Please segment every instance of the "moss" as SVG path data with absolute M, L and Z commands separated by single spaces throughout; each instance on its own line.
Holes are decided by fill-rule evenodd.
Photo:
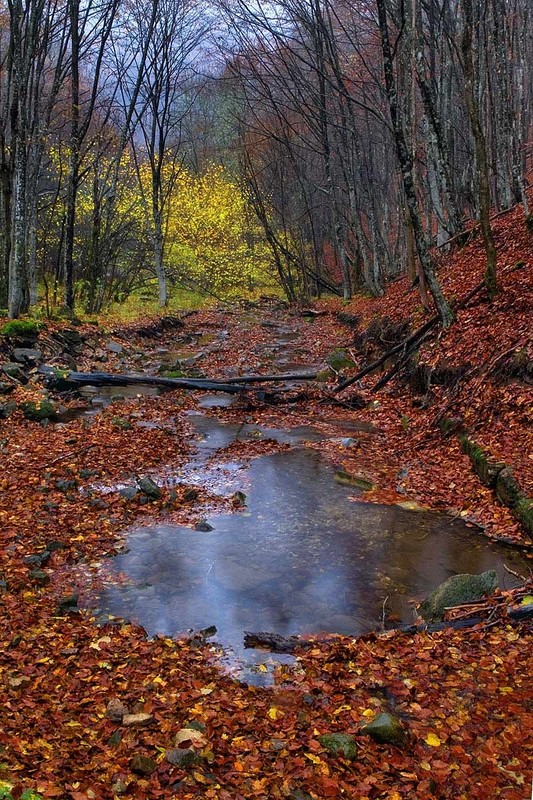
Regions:
M 514 508 L 523 495 L 519 485 L 515 478 L 513 472 L 509 467 L 501 470 L 497 477 L 496 486 L 496 493 L 499 500 L 505 505 L 512 509 Z
M 442 619 L 446 608 L 473 602 L 479 600 L 486 594 L 492 593 L 497 587 L 497 574 L 493 569 L 478 575 L 466 574 L 454 575 L 437 587 L 419 607 L 419 612 L 426 622 L 437 621 Z
M 326 360 L 329 366 L 337 372 L 343 369 L 349 369 L 355 367 L 355 364 L 347 351 L 341 348 L 337 348 L 329 354 Z
M 487 456 L 483 449 L 467 436 L 461 436 L 460 441 L 462 449 L 471 459 L 474 470 L 484 485 L 491 488 L 496 486 L 499 475 L 505 467 L 504 463 L 494 461 Z
M 11 320 L 3 326 L 0 332 L 4 336 L 12 338 L 23 338 L 27 337 L 32 338 L 36 338 L 39 333 L 39 323 L 33 320 Z
M 335 482 L 341 485 L 349 486 L 357 488 L 363 491 L 368 491 L 374 488 L 373 483 L 361 476 L 350 474 L 343 470 L 338 470 L 335 474 L 334 478 Z
M 318 736 L 318 740 L 323 747 L 334 756 L 343 758 L 347 760 L 352 760 L 356 758 L 358 749 L 355 739 L 352 735 L 341 733 L 332 733 Z
M 49 419 L 56 419 L 57 415 L 53 403 L 48 400 L 43 400 L 39 403 L 29 401 L 22 403 L 20 407 L 26 419 L 39 422 Z
M 118 416 L 114 416 L 111 421 L 113 426 L 125 430 L 129 430 L 133 429 L 133 425 L 128 419 Z
M 533 500 L 525 496 L 520 496 L 513 509 L 513 513 L 523 527 L 526 532 L 532 536 L 533 536 Z

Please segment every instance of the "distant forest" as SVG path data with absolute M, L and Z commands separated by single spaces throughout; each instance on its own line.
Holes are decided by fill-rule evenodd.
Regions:
M 471 220 L 479 223 L 487 258 L 485 281 L 490 295 L 497 293 L 497 258 L 490 217 L 521 202 L 526 224 L 531 225 L 526 182 L 532 154 L 533 48 L 532 8 L 529 0 L 290 0 L 265 4 L 236 0 L 200 4 L 191 0 L 0 0 L 0 305 L 15 318 L 39 303 L 49 312 L 62 307 L 95 313 L 135 292 L 154 292 L 163 307 L 176 286 L 222 297 L 277 285 L 291 301 L 331 292 L 349 299 L 356 290 L 380 294 L 388 280 L 407 271 L 427 308 L 435 306 L 444 324 L 451 323 L 452 313 L 439 285 L 434 253 L 462 237 Z

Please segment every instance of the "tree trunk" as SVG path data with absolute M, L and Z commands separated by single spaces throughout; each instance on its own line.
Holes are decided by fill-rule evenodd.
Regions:
M 490 220 L 490 190 L 488 160 L 485 138 L 481 123 L 479 106 L 476 90 L 473 45 L 473 13 L 472 0 L 463 0 L 463 11 L 464 15 L 461 47 L 463 59 L 465 98 L 474 141 L 476 164 L 476 179 L 478 195 L 480 225 L 486 253 L 485 284 L 490 299 L 494 298 L 497 292 L 497 255 Z
M 434 265 L 430 255 L 425 233 L 421 221 L 413 175 L 413 160 L 407 148 L 403 127 L 398 104 L 394 76 L 392 51 L 390 44 L 385 0 L 377 0 L 379 24 L 383 57 L 383 63 L 387 96 L 394 133 L 395 142 L 405 195 L 420 263 L 443 326 L 448 327 L 452 324 L 454 317 L 452 310 L 445 298 L 435 273 Z

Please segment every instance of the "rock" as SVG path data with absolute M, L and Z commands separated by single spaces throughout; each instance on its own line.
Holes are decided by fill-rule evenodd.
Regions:
M 115 730 L 111 735 L 108 740 L 108 744 L 112 747 L 116 747 L 120 745 L 122 741 L 122 732 L 119 730 Z
M 435 589 L 426 600 L 421 603 L 418 610 L 426 622 L 439 621 L 443 618 L 445 608 L 456 606 L 477 601 L 487 594 L 491 594 L 497 587 L 497 574 L 495 570 L 490 570 L 478 575 L 464 574 L 459 574 L 451 577 Z
M 11 383 L 4 381 L 0 381 L 0 394 L 8 394 L 12 392 L 14 390 L 15 386 Z
M 111 788 L 114 795 L 120 795 L 125 794 L 128 790 L 128 786 L 124 781 L 119 779 L 113 783 Z
M 192 488 L 188 488 L 185 492 L 183 496 L 183 501 L 186 502 L 192 502 L 198 499 L 199 493 L 198 489 Z
M 122 719 L 122 724 L 126 727 L 145 727 L 150 725 L 155 722 L 155 718 L 151 714 L 144 712 L 132 714 L 125 714 Z
M 517 501 L 513 509 L 513 514 L 520 522 L 527 533 L 533 536 L 533 500 L 522 495 Z
M 55 481 L 55 485 L 58 490 L 65 493 L 74 490 L 78 489 L 78 484 L 76 480 L 72 479 L 58 479 Z
M 40 350 L 32 348 L 14 348 L 12 355 L 14 361 L 23 364 L 34 365 L 41 360 L 42 354 Z
M 351 437 L 341 438 L 341 443 L 344 448 L 349 448 L 353 447 L 358 444 L 358 442 L 355 438 Z
M 46 572 L 42 570 L 38 569 L 34 569 L 29 572 L 29 577 L 32 582 L 36 583 L 41 586 L 45 586 L 49 584 L 51 580 L 50 575 Z
M 2 365 L 1 369 L 5 374 L 23 384 L 27 383 L 27 377 L 19 364 L 15 362 L 7 362 Z
M 514 507 L 522 495 L 521 490 L 514 476 L 513 470 L 507 467 L 499 472 L 496 481 L 496 493 L 499 500 L 505 505 L 511 508 Z
M 77 610 L 77 606 L 79 597 L 77 594 L 71 594 L 65 596 L 61 598 L 57 606 L 56 613 L 60 615 L 67 613 L 67 612 Z
M 355 367 L 355 363 L 346 349 L 338 348 L 328 355 L 326 359 L 329 366 L 336 372 L 338 372 L 344 369 L 349 369 Z
M 145 776 L 151 775 L 157 768 L 157 762 L 153 759 L 147 756 L 140 754 L 135 754 L 130 762 L 130 768 L 134 773 Z
M 200 763 L 200 757 L 193 748 L 188 748 L 184 749 L 177 747 L 166 752 L 166 759 L 169 763 L 182 769 L 186 769 L 195 766 Z
M 341 757 L 350 760 L 356 759 L 357 753 L 357 747 L 355 739 L 352 735 L 341 733 L 331 733 L 318 736 L 318 740 L 326 750 L 336 757 Z
M 124 352 L 124 348 L 123 347 L 120 343 L 114 341 L 110 341 L 106 343 L 106 349 L 110 352 L 117 354 L 120 354 Z
M 119 489 L 119 495 L 124 498 L 128 500 L 132 500 L 138 495 L 139 491 L 138 487 L 132 486 L 127 486 Z
M 406 734 L 398 719 L 389 713 L 385 712 L 379 714 L 370 722 L 362 726 L 360 732 L 371 737 L 378 742 L 399 745 L 405 744 L 406 740 Z
M 0 405 L 0 419 L 6 419 L 10 417 L 13 412 L 17 409 L 17 403 L 13 401 L 9 401 Z
M 352 486 L 363 491 L 368 491 L 373 489 L 373 484 L 361 475 L 353 475 L 343 470 L 339 470 L 335 472 L 334 479 L 337 484 L 348 486 Z
M 207 744 L 207 740 L 204 734 L 195 728 L 190 728 L 186 727 L 181 729 L 176 735 L 174 740 L 174 744 L 177 748 L 184 744 L 188 747 L 203 747 Z
M 295 789 L 289 796 L 290 800 L 313 800 L 313 797 L 311 795 L 300 789 Z
M 0 592 L 3 592 L 7 590 L 7 583 L 5 580 L 1 579 L 0 580 Z
M 41 422 L 45 420 L 55 420 L 57 416 L 54 404 L 50 401 L 45 399 L 37 403 L 30 401 L 21 403 L 20 407 L 25 418 L 32 421 Z
M 124 717 L 129 714 L 129 709 L 117 698 L 112 698 L 109 702 L 106 708 L 105 715 L 106 718 L 114 722 L 122 722 Z
M 213 530 L 214 528 L 207 521 L 203 520 L 198 522 L 194 525 L 196 531 L 205 532 L 209 532 Z
M 240 491 L 235 491 L 231 497 L 232 505 L 238 508 L 246 506 L 246 494 Z
M 162 491 L 160 487 L 148 475 L 138 480 L 138 485 L 140 490 L 147 496 L 152 499 L 160 499 L 162 495 Z

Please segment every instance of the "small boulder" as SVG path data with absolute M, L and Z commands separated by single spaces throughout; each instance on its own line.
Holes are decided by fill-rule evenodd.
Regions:
M 150 725 L 155 722 L 155 718 L 151 714 L 144 712 L 133 714 L 125 714 L 122 719 L 122 724 L 126 727 L 145 727 Z
M 106 718 L 114 722 L 122 722 L 124 717 L 129 714 L 129 709 L 117 698 L 112 698 L 109 702 L 106 708 L 105 715 Z
M 110 352 L 117 354 L 121 354 L 124 350 L 123 346 L 119 343 L 114 341 L 109 341 L 106 345 L 106 349 Z
M 427 622 L 442 620 L 446 608 L 452 607 L 480 600 L 484 595 L 493 593 L 497 587 L 498 580 L 496 570 L 490 570 L 477 575 L 467 574 L 459 574 L 451 577 L 435 589 L 426 600 L 421 603 L 418 610 L 423 619 Z
M 40 350 L 32 348 L 24 348 L 15 348 L 12 353 L 13 361 L 23 364 L 32 366 L 41 360 L 42 354 Z
M 139 491 L 138 487 L 132 486 L 127 486 L 119 489 L 119 495 L 127 500 L 132 500 L 138 495 Z
M 2 372 L 11 378 L 23 384 L 27 383 L 27 377 L 19 364 L 15 362 L 6 362 L 1 367 Z
M 181 748 L 185 743 L 187 747 L 204 747 L 207 743 L 207 739 L 203 733 L 195 728 L 187 727 L 182 729 L 175 735 L 174 745 Z
M 389 713 L 385 712 L 379 714 L 370 722 L 361 727 L 361 733 L 368 735 L 376 741 L 382 743 L 388 743 L 398 745 L 403 745 L 406 741 L 406 734 L 398 719 Z
M 162 495 L 162 490 L 153 479 L 148 476 L 145 476 L 138 480 L 138 487 L 145 495 L 151 499 L 160 499 Z
M 355 363 L 346 349 L 338 348 L 328 355 L 326 359 L 328 365 L 336 372 L 338 372 L 344 369 L 349 369 L 355 367 Z
M 45 586 L 49 584 L 51 580 L 50 575 L 46 572 L 42 570 L 38 569 L 34 569 L 29 572 L 29 577 L 31 581 L 41 586 Z
M 45 420 L 55 420 L 57 416 L 56 410 L 54 404 L 50 401 L 45 399 L 37 403 L 30 401 L 21 403 L 20 407 L 25 418 L 32 421 L 41 422 Z
M 136 753 L 130 761 L 130 769 L 135 773 L 144 776 L 150 776 L 157 768 L 157 762 L 153 759 L 147 756 Z
M 332 733 L 319 736 L 318 740 L 326 750 L 336 757 L 341 757 L 347 760 L 354 760 L 357 755 L 357 747 L 355 739 L 352 735 L 341 733 Z
M 210 525 L 207 521 L 203 520 L 198 522 L 195 525 L 195 530 L 201 532 L 209 532 L 213 530 L 214 529 L 212 525 Z
M 184 749 L 177 747 L 166 752 L 166 760 L 174 766 L 184 769 L 195 766 L 200 763 L 200 757 L 196 751 L 192 748 L 186 748 Z
M 496 481 L 496 493 L 500 501 L 505 505 L 511 508 L 513 508 L 519 500 L 522 495 L 521 490 L 514 476 L 512 469 L 506 467 L 499 472 Z

